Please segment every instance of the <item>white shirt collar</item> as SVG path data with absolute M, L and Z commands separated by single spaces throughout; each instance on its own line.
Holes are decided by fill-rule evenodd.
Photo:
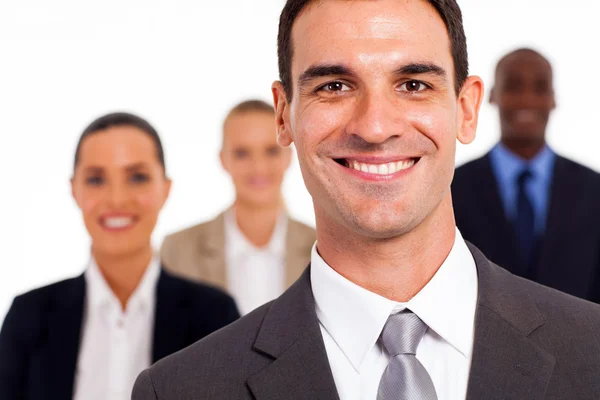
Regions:
M 263 252 L 276 256 L 283 256 L 285 253 L 285 239 L 287 228 L 287 215 L 283 212 L 279 215 L 272 235 L 267 245 L 261 248 L 258 248 L 252 244 L 240 230 L 236 222 L 235 211 L 232 206 L 225 214 L 225 234 L 228 251 L 234 257 L 247 255 L 248 253 Z
M 119 301 L 111 289 L 106 281 L 93 257 L 92 256 L 88 268 L 84 274 L 87 286 L 86 291 L 87 302 L 92 309 L 96 309 L 108 305 L 119 306 Z M 127 306 L 127 310 L 136 309 L 144 309 L 154 306 L 155 292 L 160 273 L 160 263 L 158 257 L 153 257 L 140 282 L 128 302 Z
M 316 304 L 316 311 L 320 322 L 341 349 L 358 372 L 365 358 L 378 339 L 390 314 L 408 308 L 422 319 L 435 332 L 468 359 L 470 359 L 472 348 L 474 320 L 477 297 L 477 274 L 474 260 L 460 233 L 457 228 L 455 242 L 448 256 L 434 276 L 421 291 L 406 303 L 398 303 L 371 292 L 349 281 L 327 265 L 317 252 L 317 244 L 313 247 L 311 259 L 311 282 Z

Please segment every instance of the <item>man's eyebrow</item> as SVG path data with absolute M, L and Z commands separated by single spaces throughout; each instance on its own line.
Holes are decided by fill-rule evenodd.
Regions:
M 354 75 L 353 71 L 349 68 L 343 65 L 339 64 L 318 64 L 310 67 L 301 74 L 298 80 L 299 87 L 316 78 L 331 76 L 334 75 Z
M 446 71 L 441 67 L 435 64 L 431 63 L 412 63 L 403 66 L 397 69 L 396 72 L 397 75 L 408 75 L 429 74 L 433 74 L 443 78 L 447 77 Z

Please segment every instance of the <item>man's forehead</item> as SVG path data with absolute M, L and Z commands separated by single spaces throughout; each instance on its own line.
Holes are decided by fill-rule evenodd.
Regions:
M 515 51 L 503 57 L 498 63 L 496 69 L 496 78 L 501 79 L 508 75 L 520 74 L 525 72 L 534 71 L 538 74 L 542 74 L 546 76 L 552 76 L 552 67 L 549 61 L 542 55 L 534 50 L 525 49 Z
M 317 62 L 323 56 L 339 54 L 346 52 L 352 55 L 352 50 L 366 49 L 373 53 L 388 48 L 394 48 L 400 51 L 405 48 L 427 52 L 435 53 L 437 49 L 443 51 L 443 56 L 450 56 L 450 42 L 445 24 L 437 12 L 428 2 L 420 0 L 324 0 L 311 3 L 298 17 L 292 29 L 292 39 L 295 55 L 316 57 L 317 60 L 305 60 L 309 62 Z M 355 53 L 358 56 L 365 56 Z

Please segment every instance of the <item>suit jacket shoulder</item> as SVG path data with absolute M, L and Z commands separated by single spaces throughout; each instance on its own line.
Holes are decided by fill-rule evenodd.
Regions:
M 469 244 L 478 268 L 479 290 L 469 387 L 467 400 L 484 399 L 600 399 L 600 383 L 597 378 L 600 373 L 600 306 L 516 276 L 487 260 L 479 250 Z M 497 392 L 489 392 L 492 386 L 498 388 Z
M 272 359 L 251 350 L 256 339 L 263 320 L 272 303 L 267 303 L 233 323 L 195 343 L 187 348 L 159 361 L 139 376 L 135 386 L 133 400 L 190 398 L 192 393 L 197 393 L 197 398 L 206 399 L 226 398 L 237 399 L 253 399 L 246 385 L 248 377 L 270 364 Z M 201 395 L 197 391 L 201 388 Z
M 580 187 L 584 187 L 588 190 L 593 190 L 596 194 L 600 187 L 600 174 L 592 169 L 567 158 L 557 155 L 556 160 L 557 165 L 558 165 L 566 171 L 565 175 L 568 175 L 568 180 L 576 180 Z
M 133 393 L 133 400 L 161 399 L 166 400 L 185 398 L 208 399 L 221 398 L 240 400 L 273 399 L 297 400 L 310 398 L 316 400 L 334 400 L 338 398 L 314 307 L 314 301 L 310 285 L 310 276 L 308 268 L 297 282 L 288 289 L 282 296 L 250 313 L 239 320 L 188 348 L 163 360 L 141 374 L 136 383 Z
M 221 321 L 226 321 L 225 325 L 237 319 L 239 315 L 233 298 L 221 289 L 211 285 L 194 281 L 173 275 L 163 269 L 162 274 L 162 280 L 159 284 L 157 300 L 160 295 L 168 296 L 182 303 L 187 303 L 188 307 L 192 307 L 194 315 L 199 315 L 200 311 L 204 313 L 214 315 Z M 164 289 L 168 284 L 168 290 L 161 290 L 161 284 Z M 206 322 L 206 320 L 198 322 Z

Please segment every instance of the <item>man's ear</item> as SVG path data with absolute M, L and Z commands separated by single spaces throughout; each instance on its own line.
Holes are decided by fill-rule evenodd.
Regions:
M 275 81 L 272 85 L 272 91 L 276 116 L 276 123 L 277 141 L 280 146 L 287 147 L 291 145 L 293 141 L 293 136 L 292 138 L 289 122 L 289 106 L 286 94 L 283 85 L 280 81 Z
M 475 138 L 478 121 L 478 116 L 484 93 L 484 87 L 482 79 L 476 76 L 469 76 L 464 83 L 458 98 L 458 120 L 459 124 L 458 129 L 457 138 L 461 143 L 466 144 L 471 143 Z

